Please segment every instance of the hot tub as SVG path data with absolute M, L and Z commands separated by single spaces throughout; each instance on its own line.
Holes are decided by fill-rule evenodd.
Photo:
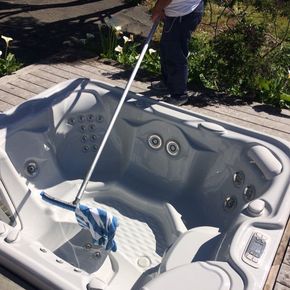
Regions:
M 290 147 L 286 141 L 281 140 L 131 93 L 128 96 L 86 190 L 81 202 L 90 206 L 104 209 L 118 218 L 119 224 L 116 235 L 117 252 L 110 252 L 92 244 L 89 232 L 80 228 L 73 213 L 46 202 L 41 197 L 40 192 L 45 191 L 50 195 L 69 202 L 73 200 L 99 147 L 123 90 L 94 80 L 76 79 L 59 84 L 0 116 L 1 131 L 0 166 L 0 263 L 41 289 L 141 289 L 145 290 L 166 289 L 262 289 L 271 266 L 290 212 L 290 191 L 289 187 L 290 165 Z

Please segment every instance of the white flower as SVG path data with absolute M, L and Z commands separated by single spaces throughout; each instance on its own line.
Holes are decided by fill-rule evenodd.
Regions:
M 0 52 L 0 58 L 2 54 L 2 53 L 1 49 Z
M 117 52 L 122 53 L 123 51 L 123 46 L 122 48 L 119 44 L 114 50 Z
M 87 39 L 92 39 L 96 37 L 91 33 L 87 33 L 86 36 Z
M 150 47 L 149 52 L 150 56 L 151 54 L 156 53 L 156 50 L 155 50 L 151 48 Z
M 120 26 L 115 26 L 114 28 L 116 36 L 118 36 L 124 33 L 122 31 L 121 29 L 123 28 Z
M 9 46 L 10 41 L 14 40 L 10 37 L 9 37 L 2 35 L 1 38 L 5 41 L 7 46 Z
M 132 40 L 132 39 L 125 36 L 123 36 L 124 42 L 125 43 L 133 41 Z

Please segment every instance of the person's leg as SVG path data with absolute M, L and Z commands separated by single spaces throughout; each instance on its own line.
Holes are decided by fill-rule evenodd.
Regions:
M 180 32 L 181 34 L 180 38 L 181 40 L 181 49 L 183 50 L 183 54 L 186 55 L 186 59 L 188 57 L 189 51 L 189 43 L 192 36 L 192 34 L 196 29 L 202 18 L 204 6 L 203 8 L 203 0 L 199 5 L 196 9 L 196 10 L 189 14 L 182 17 L 181 24 Z
M 187 90 L 188 72 L 187 55 L 188 57 L 188 47 L 192 32 L 196 29 L 197 25 L 200 23 L 203 11 L 203 4 L 202 2 L 195 11 L 185 16 L 176 18 L 170 17 L 166 17 L 160 45 L 161 49 L 160 53 L 162 72 L 163 78 L 167 86 L 172 97 L 175 98 L 186 95 Z M 184 97 L 183 103 L 187 101 Z
M 171 95 L 179 93 L 185 93 L 186 87 L 183 81 L 186 67 L 186 57 L 183 53 L 181 42 L 180 33 L 180 17 L 166 17 L 164 23 L 163 31 L 160 43 L 160 57 L 162 77 L 164 82 L 167 86 Z
M 169 49 L 169 47 L 174 40 L 175 36 L 172 30 L 172 26 L 173 27 L 176 20 L 176 18 L 172 17 L 166 17 L 164 20 L 164 24 L 161 38 L 160 43 L 160 60 L 161 70 L 162 80 L 167 86 L 168 80 L 168 69 L 167 67 L 170 60 L 171 52 L 170 54 L 171 49 Z
M 163 29 L 161 38 L 160 43 L 160 54 L 161 76 L 161 81 L 152 82 L 151 86 L 153 90 L 157 93 L 169 93 L 168 88 L 168 71 L 167 67 L 170 60 L 170 50 L 168 50 L 168 46 L 170 41 L 169 38 L 171 38 L 171 33 L 172 33 L 171 28 L 175 21 L 174 18 L 165 17 L 167 18 L 164 21 Z M 173 35 L 172 39 L 174 39 Z

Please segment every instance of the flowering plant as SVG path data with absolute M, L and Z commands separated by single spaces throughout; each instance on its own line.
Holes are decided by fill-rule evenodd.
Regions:
M 16 60 L 15 55 L 9 52 L 8 52 L 10 45 L 13 40 L 11 37 L 9 37 L 2 35 L 1 38 L 5 43 L 5 49 L 4 54 L 1 50 L 0 53 L 0 77 L 5 75 L 10 74 L 15 71 L 21 67 L 21 63 L 20 63 Z

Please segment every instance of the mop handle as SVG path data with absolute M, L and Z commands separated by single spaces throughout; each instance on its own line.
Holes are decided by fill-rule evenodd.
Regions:
M 116 120 L 124 102 L 126 98 L 132 83 L 138 70 L 146 52 L 148 48 L 150 42 L 154 34 L 159 23 L 155 22 L 152 27 L 148 35 L 143 48 L 137 62 L 123 93 L 118 105 L 111 120 L 107 130 L 102 141 L 94 159 L 87 173 L 85 178 L 82 183 L 73 203 L 75 206 L 79 203 L 81 199 L 88 182 L 90 179 L 93 172 L 95 168 L 109 136 Z

